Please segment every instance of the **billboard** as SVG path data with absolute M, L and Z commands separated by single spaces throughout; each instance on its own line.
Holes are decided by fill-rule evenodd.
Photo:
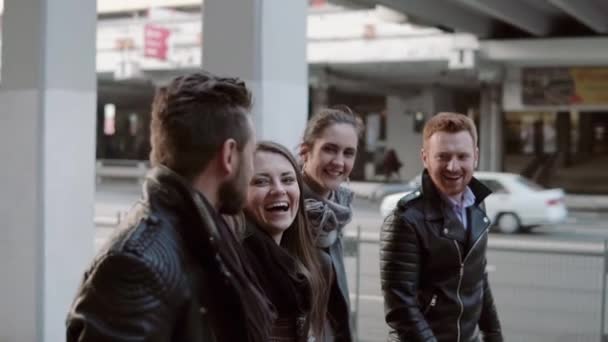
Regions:
M 150 24 L 146 24 L 144 27 L 144 56 L 148 58 L 152 58 L 157 59 L 162 61 L 166 61 L 168 57 L 169 45 L 168 41 L 170 36 L 171 32 L 168 28 Z
M 521 77 L 522 81 L 522 101 L 524 105 L 538 106 L 559 105 L 608 105 L 608 68 L 602 67 L 544 67 L 542 68 L 523 68 Z

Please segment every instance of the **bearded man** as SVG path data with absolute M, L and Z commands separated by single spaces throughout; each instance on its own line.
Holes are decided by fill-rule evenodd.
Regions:
M 389 341 L 408 342 L 478 342 L 502 342 L 503 338 L 497 313 L 485 270 L 487 239 L 490 222 L 484 212 L 483 201 L 492 192 L 472 175 L 478 163 L 477 133 L 474 122 L 464 115 L 455 113 L 439 113 L 427 122 L 423 131 L 423 145 L 421 156 L 424 167 L 421 187 L 402 198 L 398 203 L 392 214 L 388 216 L 382 229 L 381 248 L 381 278 L 385 304 L 385 320 L 391 328 Z
M 194 342 L 221 341 L 266 341 L 272 317 L 272 311 L 247 261 L 235 234 L 222 218 L 222 214 L 230 215 L 238 213 L 245 203 L 248 183 L 253 173 L 253 153 L 256 143 L 254 129 L 250 118 L 251 96 L 245 84 L 237 79 L 221 78 L 205 72 L 201 72 L 175 78 L 167 87 L 159 90 L 152 107 L 151 138 L 151 162 L 153 167 L 146 179 L 141 200 L 134 206 L 118 233 L 101 251 L 87 272 L 67 318 L 67 342 L 118 341 L 185 341 Z

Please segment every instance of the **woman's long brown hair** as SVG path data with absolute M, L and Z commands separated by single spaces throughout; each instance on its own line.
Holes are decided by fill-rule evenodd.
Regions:
M 298 262 L 300 266 L 300 272 L 304 274 L 310 283 L 311 289 L 311 302 L 310 327 L 314 335 L 318 337 L 322 336 L 323 332 L 323 328 L 326 317 L 329 293 L 329 280 L 322 267 L 318 249 L 315 247 L 313 238 L 305 212 L 304 199 L 302 193 L 304 185 L 302 175 L 295 158 L 286 147 L 277 143 L 269 141 L 263 141 L 258 143 L 256 149 L 256 153 L 261 152 L 266 152 L 278 154 L 286 158 L 293 167 L 300 190 L 299 206 L 296 217 L 291 225 L 282 235 L 281 244 Z

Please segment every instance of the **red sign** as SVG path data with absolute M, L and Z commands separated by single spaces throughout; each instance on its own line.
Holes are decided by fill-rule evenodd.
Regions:
M 163 27 L 147 24 L 146 24 L 144 28 L 144 56 L 148 58 L 153 58 L 161 60 L 167 60 L 168 52 L 169 48 L 168 41 L 170 34 L 171 33 L 169 29 Z

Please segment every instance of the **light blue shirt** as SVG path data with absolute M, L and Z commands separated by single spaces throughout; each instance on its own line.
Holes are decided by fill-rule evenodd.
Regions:
M 468 224 L 467 219 L 466 208 L 474 205 L 476 198 L 471 189 L 467 186 L 463 192 L 461 201 L 457 201 L 442 194 L 441 195 L 447 208 L 451 209 L 455 215 L 459 220 L 462 224 L 466 231 Z

